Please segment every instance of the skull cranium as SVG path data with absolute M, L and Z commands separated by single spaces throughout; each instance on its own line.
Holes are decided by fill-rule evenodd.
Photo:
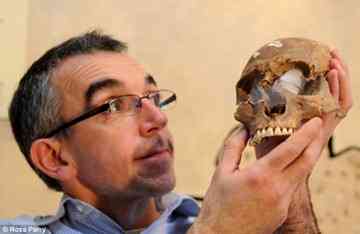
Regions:
M 312 40 L 300 38 L 283 38 L 267 44 L 258 50 L 249 60 L 242 73 L 241 77 L 236 86 L 237 100 L 237 110 L 235 114 L 235 119 L 243 123 L 248 129 L 251 137 L 250 144 L 255 145 L 259 143 L 265 138 L 275 136 L 289 136 L 305 121 L 310 119 L 338 109 L 338 104 L 331 94 L 326 79 L 326 75 L 329 69 L 329 64 L 331 57 L 329 48 L 321 43 Z

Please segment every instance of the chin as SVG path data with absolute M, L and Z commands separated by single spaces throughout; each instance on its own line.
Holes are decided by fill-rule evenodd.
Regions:
M 141 176 L 135 179 L 132 183 L 131 190 L 133 191 L 140 196 L 156 197 L 161 196 L 170 192 L 175 188 L 176 182 L 175 176 L 174 172 L 170 171 L 168 173 L 156 176 L 157 177 L 141 177 Z
M 154 184 L 153 183 L 150 189 L 153 195 L 156 196 L 160 196 L 166 194 L 170 192 L 175 188 L 176 182 L 175 176 L 173 174 L 171 175 L 167 175 L 166 178 L 157 178 L 157 179 Z

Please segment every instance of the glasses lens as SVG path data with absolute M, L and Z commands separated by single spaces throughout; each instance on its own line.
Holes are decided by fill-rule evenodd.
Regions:
M 176 102 L 176 94 L 173 92 L 169 90 L 161 90 L 157 92 L 150 95 L 150 98 L 156 106 L 157 106 L 162 110 L 167 110 L 175 106 Z
M 141 107 L 141 100 L 138 96 L 134 95 L 128 95 L 126 96 L 122 96 L 115 99 L 110 103 L 110 108 L 112 112 L 115 112 L 120 114 L 129 115 L 135 114 Z M 172 108 L 176 103 L 176 94 L 173 92 L 169 90 L 161 90 L 151 93 L 147 96 L 150 101 L 153 102 L 154 105 L 158 107 L 162 110 L 166 110 Z
M 136 112 L 136 110 L 138 102 L 138 97 L 135 95 L 130 95 L 126 96 L 123 96 L 119 97 L 112 102 L 111 105 L 111 109 L 115 112 L 122 114 L 132 114 Z

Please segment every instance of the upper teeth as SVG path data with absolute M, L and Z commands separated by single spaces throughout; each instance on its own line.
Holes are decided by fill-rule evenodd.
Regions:
M 262 139 L 266 137 L 277 136 L 289 135 L 293 134 L 294 130 L 293 128 L 285 128 L 277 127 L 273 128 L 271 127 L 267 127 L 269 128 L 258 129 L 255 134 L 250 141 L 250 143 L 249 144 L 254 146 L 255 145 L 261 142 Z

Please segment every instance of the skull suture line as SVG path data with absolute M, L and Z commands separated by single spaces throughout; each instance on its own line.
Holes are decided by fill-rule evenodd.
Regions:
M 249 60 L 242 73 L 241 77 L 236 86 L 237 100 L 237 110 L 235 114 L 235 119 L 241 122 L 248 128 L 250 135 L 250 145 L 255 145 L 261 142 L 264 138 L 275 136 L 289 136 L 305 121 L 317 116 L 334 111 L 338 111 L 338 102 L 331 96 L 328 84 L 326 80 L 326 75 L 329 70 L 329 64 L 331 57 L 329 48 L 321 43 L 311 40 L 299 38 L 284 38 L 269 43 L 258 50 Z

